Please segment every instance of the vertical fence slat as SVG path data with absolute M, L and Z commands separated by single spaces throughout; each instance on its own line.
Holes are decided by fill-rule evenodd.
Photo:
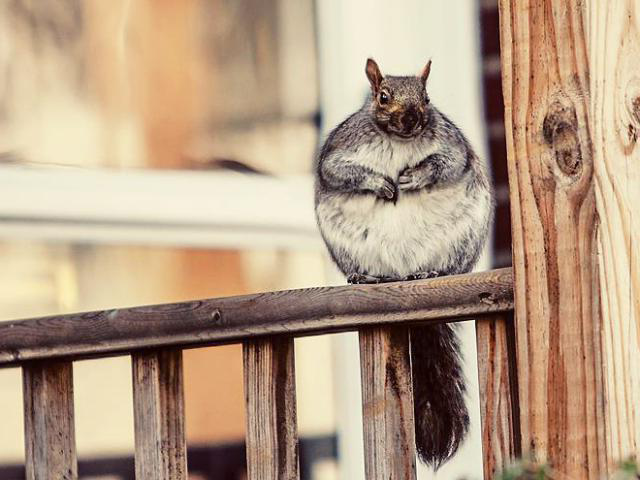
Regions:
M 410 363 L 409 334 L 406 327 L 374 327 L 360 330 L 360 353 L 363 407 L 365 461 L 366 479 L 407 480 L 416 479 L 415 456 L 415 440 L 413 410 L 413 398 Z
M 132 365 L 135 435 L 135 468 L 137 480 L 181 480 L 187 478 L 185 429 L 184 424 L 184 405 L 182 355 L 182 350 L 160 350 L 156 351 L 132 353 Z
M 244 377 L 247 420 L 247 467 L 249 480 L 299 480 L 298 443 L 296 409 L 294 346 L 293 339 L 286 337 L 246 342 L 243 349 L 244 365 Z
M 496 314 L 480 318 L 476 323 L 477 351 L 480 398 L 480 407 L 482 427 L 482 439 L 484 474 L 486 480 L 494 478 L 495 474 L 509 465 L 520 453 L 518 432 L 517 395 L 515 364 L 515 348 L 513 334 L 513 312 Z
M 26 480 L 66 480 L 77 479 L 77 463 L 75 445 L 73 387 L 73 370 L 71 362 L 58 362 L 49 361 L 24 365 L 23 371 L 24 418 L 26 457 Z

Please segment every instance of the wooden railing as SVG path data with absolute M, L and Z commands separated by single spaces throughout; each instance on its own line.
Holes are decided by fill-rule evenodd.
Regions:
M 371 285 L 314 288 L 38 318 L 0 323 L 0 366 L 21 366 L 23 370 L 27 479 L 72 479 L 77 477 L 73 405 L 73 360 L 91 357 L 132 355 L 134 406 L 136 479 L 183 479 L 187 477 L 181 349 L 242 342 L 244 347 L 244 373 L 247 416 L 247 466 L 250 480 L 299 479 L 293 337 L 359 330 L 360 336 L 366 479 L 415 479 L 415 454 L 411 373 L 409 357 L 409 325 L 476 319 L 485 471 L 486 478 L 517 454 L 517 424 L 513 362 L 513 280 L 510 268 L 488 272 L 418 281 Z

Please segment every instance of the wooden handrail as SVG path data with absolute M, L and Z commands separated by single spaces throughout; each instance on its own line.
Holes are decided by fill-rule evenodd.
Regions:
M 141 349 L 165 347 L 191 347 L 239 342 L 276 335 L 300 336 L 354 330 L 367 326 L 413 322 L 462 320 L 489 313 L 513 310 L 512 269 L 500 269 L 486 272 L 424 280 L 383 284 L 311 288 L 169 304 L 98 311 L 4 322 L 0 323 L 0 367 L 12 366 L 29 361 L 63 357 L 71 359 L 125 354 Z

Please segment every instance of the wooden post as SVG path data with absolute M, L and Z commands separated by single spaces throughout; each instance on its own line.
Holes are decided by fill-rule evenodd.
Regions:
M 415 480 L 415 441 L 413 407 L 413 398 L 410 363 L 409 336 L 407 327 L 372 327 L 360 330 L 360 357 L 364 431 L 365 471 L 367 479 L 402 480 Z
M 484 476 L 485 480 L 490 480 L 512 463 L 520 454 L 519 442 L 517 385 L 515 367 L 515 349 L 513 333 L 513 315 L 509 313 L 502 313 L 479 318 L 476 323 L 478 374 L 479 380 Z
M 516 316 L 516 339 L 522 450 L 571 478 L 597 479 L 607 475 L 618 460 L 638 454 L 640 447 L 640 296 L 639 253 L 640 149 L 637 144 L 640 128 L 640 78 L 638 74 L 640 10 L 639 1 L 500 0 L 502 65 L 513 234 Z
M 23 366 L 24 424 L 25 428 L 26 472 L 26 480 L 72 480 L 78 477 L 75 443 L 72 362 L 44 361 Z
M 590 1 L 589 28 L 591 106 L 590 110 L 594 161 L 594 176 L 596 207 L 598 214 L 597 251 L 600 292 L 600 306 L 603 317 L 601 343 L 603 350 L 601 360 L 605 370 L 603 384 L 608 458 L 613 461 L 633 455 L 640 463 L 640 113 L 640 2 L 636 0 L 608 2 Z
M 137 480 L 186 480 L 187 476 L 183 385 L 182 350 L 160 350 L 134 353 L 132 357 L 135 438 L 135 468 Z
M 249 480 L 299 480 L 298 442 L 296 410 L 294 342 L 292 337 L 278 337 L 278 338 L 245 342 L 244 347 L 244 376 L 247 411 L 247 467 Z

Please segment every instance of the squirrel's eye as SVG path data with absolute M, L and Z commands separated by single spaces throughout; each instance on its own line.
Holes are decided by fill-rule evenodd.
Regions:
M 425 104 L 429 104 L 430 102 L 430 98 L 427 96 L 425 96 Z
M 387 104 L 389 101 L 389 96 L 386 91 L 381 91 L 379 95 L 379 100 L 380 104 Z

